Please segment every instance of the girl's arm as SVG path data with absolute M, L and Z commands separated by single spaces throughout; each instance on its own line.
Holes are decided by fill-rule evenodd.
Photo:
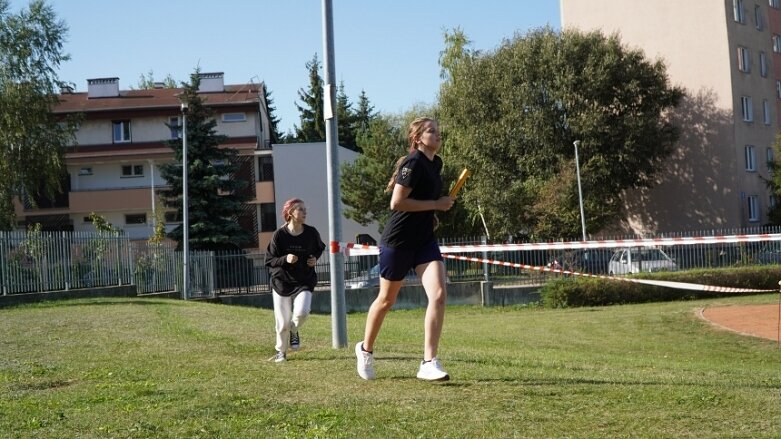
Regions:
M 454 200 L 448 196 L 443 196 L 436 200 L 419 200 L 408 198 L 413 189 L 399 184 L 395 184 L 390 203 L 390 209 L 396 211 L 411 212 L 435 210 L 446 211 L 452 207 Z

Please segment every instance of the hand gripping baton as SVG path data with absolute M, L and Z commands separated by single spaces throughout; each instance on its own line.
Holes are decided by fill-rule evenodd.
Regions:
M 471 173 L 468 169 L 464 168 L 461 173 L 458 179 L 450 191 L 449 196 L 454 199 L 458 193 Z

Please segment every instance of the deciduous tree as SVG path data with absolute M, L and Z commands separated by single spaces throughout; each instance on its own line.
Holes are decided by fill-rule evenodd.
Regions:
M 581 232 L 573 142 L 580 139 L 580 164 L 588 233 L 594 233 L 621 217 L 620 195 L 625 189 L 649 187 L 678 137 L 678 129 L 664 116 L 677 106 L 683 95 L 682 89 L 670 85 L 663 62 L 648 60 L 642 52 L 625 47 L 616 35 L 607 37 L 599 33 L 557 32 L 545 27 L 505 41 L 495 50 L 487 53 L 469 52 L 464 35 L 446 34 L 447 47 L 440 59 L 445 80 L 440 91 L 440 116 L 450 160 L 471 170 L 473 175 L 461 196 L 470 210 L 481 204 L 489 228 L 494 235 L 514 235 L 526 233 L 545 239 L 578 237 Z
M 65 148 L 75 143 L 76 119 L 59 119 L 52 111 L 58 103 L 57 93 L 68 84 L 59 79 L 57 71 L 61 63 L 69 58 L 63 51 L 64 40 L 67 33 L 67 27 L 63 21 L 58 20 L 51 6 L 40 0 L 33 0 L 28 7 L 15 14 L 10 13 L 8 0 L 0 0 L 0 229 L 7 230 L 15 227 L 13 199 L 26 193 L 32 201 L 40 197 L 52 197 L 59 191 L 63 189 L 60 185 L 64 175 L 63 155 Z

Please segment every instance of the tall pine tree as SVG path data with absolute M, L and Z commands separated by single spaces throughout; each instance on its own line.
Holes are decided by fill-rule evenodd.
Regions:
M 374 107 L 370 102 L 365 90 L 362 90 L 358 100 L 357 107 L 354 114 L 353 123 L 353 129 L 357 138 L 360 134 L 360 133 L 367 130 L 370 124 L 377 116 L 376 112 L 374 111 Z
M 271 96 L 272 94 L 264 84 L 263 89 L 266 113 L 268 117 L 270 125 L 270 139 L 272 144 L 278 143 L 282 143 L 282 137 L 279 131 L 278 126 L 280 121 L 277 117 L 275 113 L 276 109 L 273 105 L 274 102 Z
M 296 126 L 296 142 L 318 142 L 325 141 L 326 135 L 325 131 L 324 110 L 324 92 L 323 80 L 320 74 L 320 63 L 316 53 L 310 62 L 305 63 L 308 70 L 310 82 L 308 90 L 300 89 L 298 93 L 302 104 L 296 104 L 300 114 L 301 127 Z
M 192 74 L 190 84 L 185 84 L 181 99 L 189 105 L 186 121 L 188 156 L 189 241 L 191 250 L 221 250 L 234 249 L 251 239 L 250 234 L 239 226 L 237 220 L 243 204 L 247 199 L 243 189 L 248 183 L 234 178 L 238 169 L 237 152 L 232 149 L 219 147 L 228 137 L 216 133 L 216 121 L 212 111 L 204 105 L 204 100 L 198 93 L 200 82 L 199 70 Z M 180 217 L 182 212 L 182 138 L 167 142 L 174 152 L 175 161 L 160 166 L 161 173 L 170 187 L 160 193 L 166 207 L 176 207 Z M 169 233 L 169 237 L 175 240 L 181 249 L 183 231 L 181 225 Z
M 356 143 L 356 133 L 354 127 L 355 115 L 348 97 L 345 92 L 344 82 L 340 82 L 337 93 L 336 100 L 336 111 L 338 126 L 338 130 L 339 144 L 345 148 L 360 152 L 361 150 Z

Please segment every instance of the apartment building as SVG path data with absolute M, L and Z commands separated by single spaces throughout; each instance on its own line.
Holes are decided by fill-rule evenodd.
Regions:
M 151 234 L 157 217 L 162 216 L 169 231 L 182 222 L 175 209 L 163 207 L 158 191 L 167 186 L 157 167 L 174 159 L 173 151 L 165 145 L 167 141 L 181 136 L 182 115 L 179 97 L 181 88 L 157 88 L 145 90 L 120 90 L 119 78 L 88 79 L 87 92 L 64 91 L 60 96 L 61 102 L 53 112 L 64 115 L 78 113 L 82 120 L 76 136 L 76 143 L 64 153 L 68 176 L 63 183 L 63 194 L 55 199 L 38 200 L 37 207 L 27 198 L 17 201 L 15 208 L 20 227 L 39 222 L 45 230 L 66 230 L 89 231 L 95 230 L 89 218 L 91 211 L 100 214 L 132 239 L 147 239 Z M 224 73 L 202 73 L 199 94 L 214 112 L 217 132 L 228 137 L 222 147 L 233 148 L 239 152 L 240 170 L 235 177 L 250 182 L 247 189 L 250 200 L 239 216 L 238 222 L 255 237 L 246 247 L 265 249 L 273 232 L 282 222 L 278 209 L 289 194 L 306 193 L 317 206 L 327 198 L 325 179 L 326 148 L 324 143 L 293 149 L 290 154 L 281 154 L 288 149 L 279 145 L 281 158 L 276 158 L 270 141 L 268 116 L 265 112 L 262 84 L 224 85 Z M 327 239 L 328 215 L 312 213 L 310 220 L 317 219 L 316 226 Z M 348 233 L 376 233 L 376 228 L 365 228 L 345 220 L 344 230 Z M 282 169 L 282 184 L 275 184 L 275 168 Z M 355 157 L 341 147 L 339 156 L 352 161 Z M 313 169 L 308 172 L 299 172 L 302 166 Z M 288 174 L 298 176 L 291 180 Z
M 777 202 L 764 183 L 770 176 L 768 162 L 773 160 L 773 146 L 781 119 L 781 0 L 701 0 L 691 1 L 669 0 L 560 0 L 562 29 L 597 30 L 609 35 L 617 33 L 626 46 L 644 51 L 648 59 L 664 61 L 672 84 L 685 88 L 686 96 L 681 106 L 672 117 L 683 130 L 680 142 L 653 189 L 624 193 L 623 197 L 627 211 L 626 228 L 638 233 L 664 231 L 761 226 L 767 221 L 767 210 Z

